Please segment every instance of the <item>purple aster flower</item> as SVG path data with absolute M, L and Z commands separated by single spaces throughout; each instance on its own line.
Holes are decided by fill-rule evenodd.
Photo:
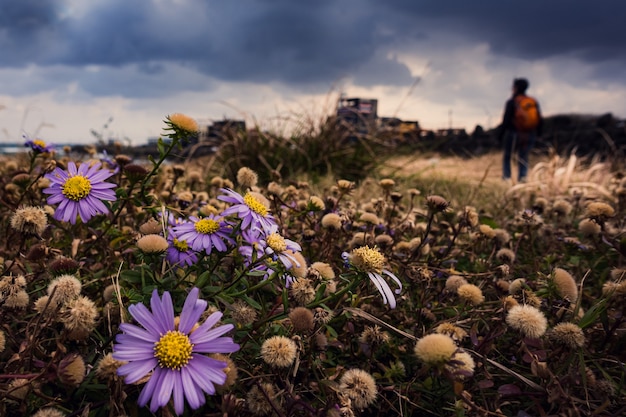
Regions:
M 223 385 L 226 380 L 225 368 L 227 363 L 206 356 L 201 353 L 230 353 L 239 350 L 239 345 L 233 342 L 232 338 L 221 336 L 234 328 L 231 324 L 214 327 L 223 314 L 218 311 L 210 315 L 202 325 L 194 328 L 207 306 L 207 301 L 198 299 L 199 289 L 194 287 L 186 298 L 178 324 L 175 323 L 174 309 L 169 292 L 164 292 L 161 300 L 156 290 L 152 291 L 151 311 L 143 304 L 131 305 L 127 310 L 142 327 L 127 323 L 120 324 L 120 329 L 123 333 L 117 335 L 113 356 L 117 360 L 129 362 L 118 368 L 118 375 L 125 376 L 126 384 L 132 384 L 150 374 L 150 378 L 139 395 L 138 404 L 143 407 L 150 401 L 150 409 L 153 413 L 168 403 L 173 395 L 175 413 L 179 415 L 184 412 L 184 397 L 193 410 L 205 404 L 205 394 L 215 394 L 214 384 Z
M 257 228 L 249 228 L 251 229 L 242 230 L 240 234 L 243 243 L 237 246 L 238 252 L 244 257 L 244 266 L 249 267 L 252 263 L 256 262 L 265 255 L 265 246 L 266 242 L 263 240 L 262 231 Z M 264 263 L 260 263 L 251 269 L 253 271 L 261 271 L 265 272 L 264 280 L 272 272 Z
M 117 199 L 115 193 L 112 189 L 117 185 L 103 181 L 113 175 L 110 171 L 100 168 L 101 164 L 97 163 L 90 167 L 89 164 L 83 163 L 77 168 L 75 162 L 69 161 L 67 171 L 57 168 L 52 172 L 44 176 L 52 182 L 50 187 L 43 190 L 43 193 L 51 195 L 47 198 L 47 203 L 51 205 L 59 203 L 53 218 L 75 224 L 77 215 L 81 217 L 82 221 L 86 222 L 97 214 L 106 214 L 110 212 L 102 200 L 113 201 Z
M 291 269 L 295 266 L 299 267 L 301 266 L 292 254 L 301 251 L 301 246 L 297 243 L 284 237 L 278 233 L 278 225 L 274 224 L 267 230 L 266 235 L 263 239 L 262 244 L 265 248 L 265 253 L 271 255 L 282 263 L 286 269 Z
M 178 225 L 173 229 L 179 240 L 185 241 L 193 250 L 198 251 L 204 250 L 209 255 L 214 247 L 218 251 L 223 252 L 227 250 L 226 244 L 232 244 L 233 242 L 229 235 L 231 231 L 230 225 L 217 216 L 210 214 L 208 217 L 200 218 L 191 215 L 189 221 Z
M 177 267 L 190 266 L 196 264 L 198 260 L 197 253 L 191 249 L 185 240 L 178 239 L 175 235 L 173 231 L 169 231 L 168 238 L 169 246 L 166 253 L 166 260 L 172 265 Z
M 275 224 L 274 219 L 265 205 L 257 198 L 248 191 L 243 197 L 238 193 L 230 189 L 224 188 L 220 190 L 226 194 L 216 197 L 220 200 L 233 205 L 222 212 L 223 217 L 233 214 L 242 219 L 241 228 L 245 230 L 250 227 L 259 227 L 264 230 L 268 230 L 271 226 Z
M 395 294 L 400 294 L 402 287 L 400 280 L 390 271 L 384 268 L 386 261 L 384 255 L 376 248 L 371 248 L 367 246 L 363 246 L 355 249 L 348 253 L 344 252 L 342 255 L 343 259 L 358 270 L 366 274 L 370 279 L 382 296 L 384 305 L 388 303 L 392 309 L 396 307 L 396 302 L 394 294 L 389 285 L 385 280 L 383 275 L 389 277 L 397 284 L 399 288 L 395 290 Z
M 44 140 L 38 139 L 31 139 L 27 134 L 22 134 L 22 136 L 25 140 L 24 147 L 30 147 L 33 152 L 37 154 L 46 153 L 50 153 L 55 147 L 51 144 L 46 144 Z

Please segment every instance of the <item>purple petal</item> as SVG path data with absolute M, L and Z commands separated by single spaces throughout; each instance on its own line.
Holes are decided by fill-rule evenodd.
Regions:
M 176 414 L 179 415 L 184 412 L 184 397 L 182 379 L 178 376 L 174 378 L 174 386 L 173 390 L 174 406 Z
M 205 401 L 204 396 L 198 386 L 194 382 L 189 373 L 188 366 L 181 369 L 180 374 L 185 395 L 186 398 L 192 409 L 196 409 L 200 407 Z
M 177 371 L 173 371 L 166 368 L 157 368 L 157 372 L 159 371 L 163 375 L 160 379 L 159 383 L 156 387 L 151 402 L 150 409 L 153 413 L 160 407 L 165 406 L 171 398 L 174 384 L 174 378 L 180 373 Z
M 193 352 L 210 353 L 230 353 L 238 351 L 240 347 L 239 344 L 233 342 L 230 337 L 222 337 L 220 338 L 195 344 L 194 345 Z M 195 331 L 192 335 L 196 333 Z
M 160 327 L 156 320 L 156 318 L 148 309 L 145 305 L 140 303 L 129 306 L 128 310 L 132 317 L 142 326 L 151 333 L 156 336 L 166 332 L 161 332 Z
M 125 383 L 131 384 L 136 382 L 145 376 L 155 368 L 158 364 L 157 360 L 154 357 L 150 360 L 143 360 L 130 362 L 119 367 L 117 371 L 118 375 L 125 376 Z M 118 360 L 122 360 L 117 357 L 114 352 L 113 357 Z
M 207 301 L 198 299 L 199 289 L 194 287 L 189 294 L 185 302 L 180 316 L 179 331 L 185 334 L 189 333 L 194 325 L 197 323 L 207 306 Z
M 174 330 L 174 311 L 171 296 L 167 291 L 164 292 L 161 299 L 159 299 L 158 292 L 155 288 L 152 294 L 151 301 L 151 307 L 161 334 L 164 334 L 171 330 Z
M 205 392 L 209 394 L 215 394 L 213 383 L 221 385 L 225 383 L 227 378 L 224 368 L 226 367 L 226 363 L 222 361 L 201 355 L 194 355 L 193 361 L 191 361 L 187 367 L 190 373 L 192 378 L 199 387 Z
M 146 405 L 150 399 L 154 396 L 155 389 L 159 383 L 159 379 L 161 378 L 163 373 L 159 367 L 156 367 L 152 375 L 142 390 L 139 396 L 138 401 L 138 405 L 142 407 Z

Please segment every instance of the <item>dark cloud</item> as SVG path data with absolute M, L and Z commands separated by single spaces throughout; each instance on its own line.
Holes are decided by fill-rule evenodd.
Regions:
M 133 81 L 148 77 L 142 96 L 152 87 L 152 77 L 164 71 L 163 66 L 168 63 L 199 71 L 207 76 L 229 81 L 273 82 L 324 90 L 341 79 L 350 78 L 358 85 L 410 85 L 412 78 L 408 68 L 388 53 L 435 36 L 439 33 L 454 33 L 466 43 L 477 42 L 487 44 L 494 53 L 514 58 L 543 59 L 554 56 L 574 57 L 588 63 L 612 62 L 607 69 L 599 67 L 592 73 L 599 77 L 616 77 L 618 67 L 626 62 L 626 38 L 622 28 L 626 2 L 605 0 L 590 1 L 566 0 L 511 2 L 492 0 L 477 2 L 454 0 L 443 2 L 403 0 L 325 0 L 309 2 L 256 0 L 229 2 L 146 0 L 113 0 L 93 2 L 79 14 L 72 14 L 71 3 L 51 0 L 0 0 L 3 6 L 0 15 L 0 66 L 21 67 L 30 64 L 75 66 L 95 65 L 136 71 Z M 123 82 L 122 71 L 105 71 L 109 77 L 105 81 L 116 85 L 98 86 L 90 73 L 81 78 L 94 94 L 126 90 L 132 96 L 134 83 Z M 182 83 L 181 88 L 191 88 L 188 83 Z
M 461 0 L 453 0 L 444 2 L 400 0 L 390 0 L 384 3 L 386 9 L 402 16 L 402 20 L 413 19 L 429 27 L 442 26 L 447 30 L 464 34 L 467 38 L 489 43 L 495 52 L 528 59 L 539 59 L 559 55 L 576 53 L 584 60 L 593 61 L 601 61 L 618 57 L 626 61 L 626 36 L 623 30 L 623 22 L 626 11 L 626 2 L 611 0 L 586 1 L 582 0 L 565 0 L 510 2 L 495 0 L 485 0 L 478 2 L 469 2 Z

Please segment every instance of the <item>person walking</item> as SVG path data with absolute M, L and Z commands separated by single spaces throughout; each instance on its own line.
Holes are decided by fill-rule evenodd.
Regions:
M 539 104 L 535 98 L 525 95 L 530 83 L 524 78 L 517 78 L 513 80 L 512 91 L 512 97 L 506 101 L 503 119 L 499 129 L 499 141 L 504 145 L 503 160 L 503 168 L 502 179 L 511 183 L 511 159 L 514 151 L 517 151 L 518 171 L 517 182 L 525 182 L 527 177 L 529 165 L 529 154 L 537 139 L 542 134 L 543 120 Z

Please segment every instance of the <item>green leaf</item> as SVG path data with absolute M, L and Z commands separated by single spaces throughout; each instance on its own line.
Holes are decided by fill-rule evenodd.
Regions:
M 262 310 L 262 306 L 257 301 L 250 297 L 244 294 L 242 297 L 248 304 L 257 310 L 260 311 Z
M 125 270 L 120 273 L 120 278 L 124 281 L 131 283 L 141 283 L 142 281 L 142 275 L 141 271 L 133 270 Z
M 607 299 L 602 299 L 590 308 L 579 321 L 578 324 L 582 329 L 584 329 L 594 323 L 601 314 L 602 312 L 606 311 L 607 305 Z

